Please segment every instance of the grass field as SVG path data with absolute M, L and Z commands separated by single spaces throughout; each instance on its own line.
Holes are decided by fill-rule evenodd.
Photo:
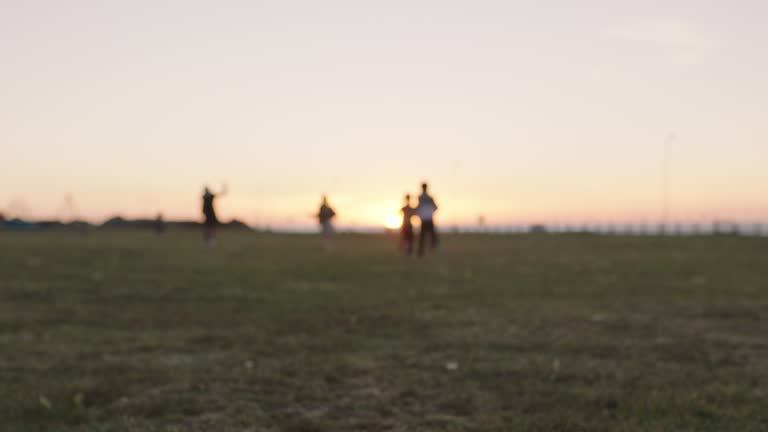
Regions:
M 198 233 L 171 233 L 162 239 L 147 233 L 0 233 L 0 430 L 7 431 L 542 431 L 768 431 L 768 240 L 756 238 L 635 238 L 583 236 L 446 236 L 444 253 L 421 261 L 399 257 L 393 251 L 393 239 L 383 236 L 339 235 L 334 253 L 323 253 L 319 237 L 225 232 L 216 251 L 203 251 Z

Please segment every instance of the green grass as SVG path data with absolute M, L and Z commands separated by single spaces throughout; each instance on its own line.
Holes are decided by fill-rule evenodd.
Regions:
M 319 237 L 225 232 L 216 251 L 204 251 L 198 233 L 173 233 L 161 239 L 147 233 L 0 233 L 0 430 L 5 431 L 508 431 L 768 431 L 768 240 L 751 238 L 637 238 L 581 236 L 446 236 L 444 254 L 421 260 L 400 258 L 393 251 L 393 239 L 383 236 L 339 236 L 334 253 L 324 253 Z

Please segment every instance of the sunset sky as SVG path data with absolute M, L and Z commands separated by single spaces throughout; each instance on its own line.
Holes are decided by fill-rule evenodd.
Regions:
M 768 219 L 768 8 L 766 0 L 621 0 L 464 1 L 444 0 L 118 1 L 0 0 L 0 212 L 34 218 L 69 217 L 64 197 L 73 196 L 77 215 L 96 222 L 115 214 L 133 217 L 199 218 L 202 186 L 228 184 L 230 194 L 217 202 L 222 220 L 236 217 L 255 225 L 310 225 L 322 194 L 328 194 L 343 224 L 381 225 L 398 210 L 404 192 L 416 193 L 421 180 L 432 183 L 442 223 L 473 224 L 482 213 L 490 224 L 659 220 L 662 206 L 665 141 L 668 145 L 670 211 L 672 220 Z

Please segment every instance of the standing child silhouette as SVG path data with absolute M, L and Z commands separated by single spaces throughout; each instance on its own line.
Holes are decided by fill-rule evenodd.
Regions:
M 317 215 L 323 237 L 325 250 L 330 250 L 333 248 L 332 241 L 332 237 L 335 231 L 332 222 L 333 218 L 336 216 L 336 212 L 331 208 L 328 202 L 327 196 L 323 196 L 321 206 Z
M 410 256 L 413 252 L 414 235 L 412 219 L 416 212 L 416 208 L 411 206 L 411 197 L 408 193 L 404 198 L 404 205 L 400 211 L 403 216 L 401 227 L 400 248 L 403 254 Z

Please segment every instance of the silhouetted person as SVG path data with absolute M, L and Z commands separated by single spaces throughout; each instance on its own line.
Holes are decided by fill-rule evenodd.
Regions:
M 212 193 L 208 187 L 205 187 L 202 199 L 203 203 L 202 210 L 204 217 L 204 240 L 205 244 L 208 248 L 212 248 L 216 246 L 216 229 L 219 222 L 215 211 L 214 200 L 217 196 L 225 195 L 227 188 L 223 188 L 221 193 L 217 194 Z
M 329 206 L 327 197 L 323 195 L 322 203 L 318 214 L 318 218 L 326 249 L 332 249 L 331 238 L 334 233 L 332 221 L 336 214 L 334 210 Z
M 402 213 L 403 217 L 401 228 L 400 244 L 400 248 L 403 253 L 410 256 L 413 253 L 414 233 L 412 221 L 417 209 L 411 206 L 411 197 L 408 193 L 404 198 L 404 207 L 401 208 L 400 212 Z
M 434 213 L 439 209 L 433 198 L 429 195 L 427 183 L 421 183 L 422 192 L 418 199 L 418 205 L 416 209 L 416 213 L 421 222 L 419 237 L 418 256 L 424 256 L 427 245 L 427 240 L 429 243 L 429 248 L 433 250 L 438 247 L 438 238 L 434 222 Z
M 161 235 L 165 233 L 166 227 L 162 212 L 158 214 L 154 224 L 154 228 L 157 235 Z

